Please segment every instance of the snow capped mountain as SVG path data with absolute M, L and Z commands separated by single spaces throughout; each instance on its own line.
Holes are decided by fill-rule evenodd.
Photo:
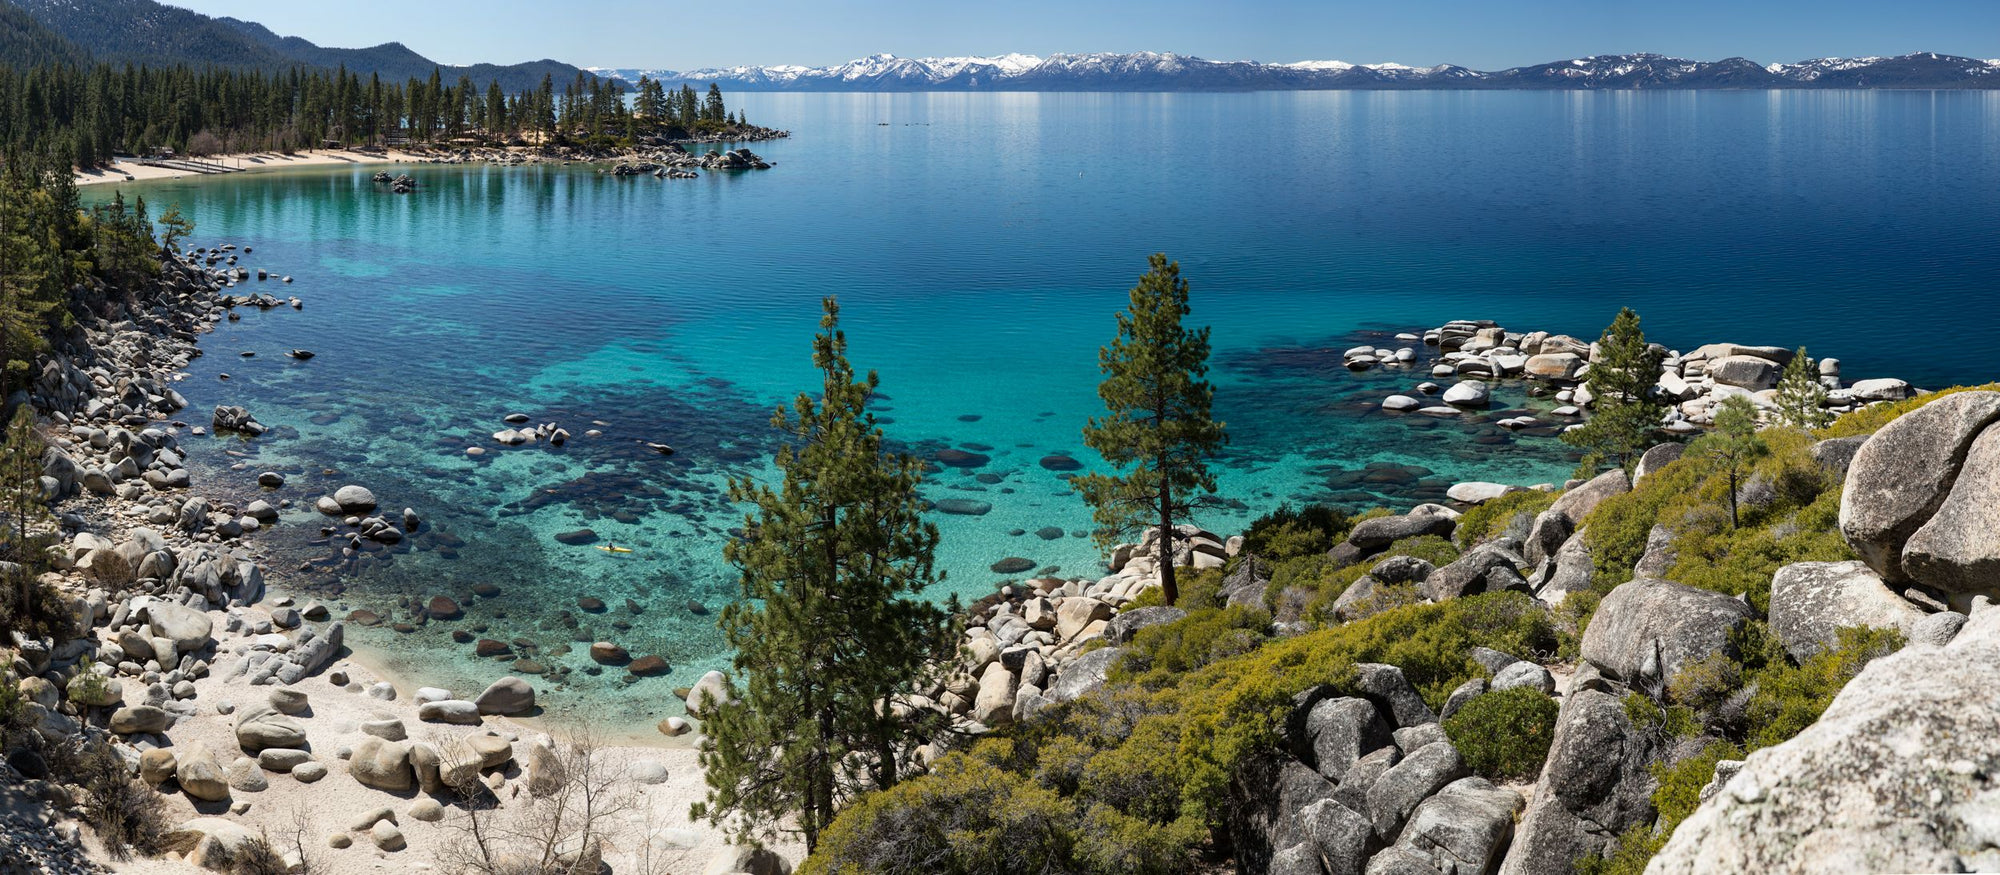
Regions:
M 1926 53 L 1889 57 L 1827 58 L 1764 66 L 1742 58 L 1698 61 L 1650 53 L 1599 55 L 1486 73 L 1450 64 L 1424 67 L 1390 63 L 1359 64 L 1337 60 L 1313 60 L 1283 63 L 1216 61 L 1176 53 L 1138 52 L 907 58 L 884 53 L 821 68 L 794 65 L 744 66 L 678 71 L 596 67 L 589 72 L 636 82 L 641 75 L 669 82 L 715 82 L 734 90 L 856 91 L 985 90 L 1040 91 L 1190 91 L 1348 89 L 1577 89 L 2000 88 L 2000 62 Z

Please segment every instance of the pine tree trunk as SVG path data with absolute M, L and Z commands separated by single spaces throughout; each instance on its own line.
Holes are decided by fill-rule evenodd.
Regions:
M 1178 594 L 1175 575 L 1173 543 L 1175 532 L 1172 518 L 1171 493 L 1167 478 L 1163 473 L 1160 483 L 1159 512 L 1160 516 L 1159 569 L 1165 605 L 1172 606 L 1177 602 Z

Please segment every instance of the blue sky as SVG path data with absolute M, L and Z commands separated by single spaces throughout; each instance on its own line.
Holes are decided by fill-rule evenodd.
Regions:
M 244 18 L 325 45 L 357 47 L 396 39 L 444 63 L 513 62 L 548 57 L 576 64 L 680 69 L 737 64 L 829 64 L 883 51 L 904 56 L 1158 50 L 1217 59 L 1391 61 L 1420 65 L 1446 62 L 1493 70 L 1589 54 L 1655 51 L 1703 60 L 1739 55 L 1765 63 L 1825 56 L 1933 51 L 1985 58 L 2000 57 L 2000 0 L 1235 0 L 1020 0 L 976 3 L 909 0 L 753 0 L 744 4 L 668 4 L 653 0 L 331 0 L 273 3 L 268 0 L 166 0 L 204 13 Z

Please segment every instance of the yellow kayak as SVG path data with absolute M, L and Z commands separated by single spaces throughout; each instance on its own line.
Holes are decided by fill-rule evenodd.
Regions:
M 621 554 L 628 554 L 634 551 L 630 548 L 621 547 L 614 545 L 599 545 L 595 548 L 608 553 Z

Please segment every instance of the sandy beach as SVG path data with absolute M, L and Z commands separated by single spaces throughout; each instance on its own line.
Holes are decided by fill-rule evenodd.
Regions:
M 174 159 L 167 162 L 170 166 L 142 163 L 138 159 L 119 158 L 112 167 L 78 172 L 75 178 L 78 185 L 95 185 L 191 177 L 205 175 L 220 175 L 224 172 L 252 172 L 261 170 L 349 165 L 420 163 L 427 159 L 399 150 L 378 153 L 347 150 L 319 150 L 299 152 L 287 155 L 275 152 L 242 153 L 195 159 Z M 217 174 L 203 174 L 191 168 L 197 164 L 218 169 Z

